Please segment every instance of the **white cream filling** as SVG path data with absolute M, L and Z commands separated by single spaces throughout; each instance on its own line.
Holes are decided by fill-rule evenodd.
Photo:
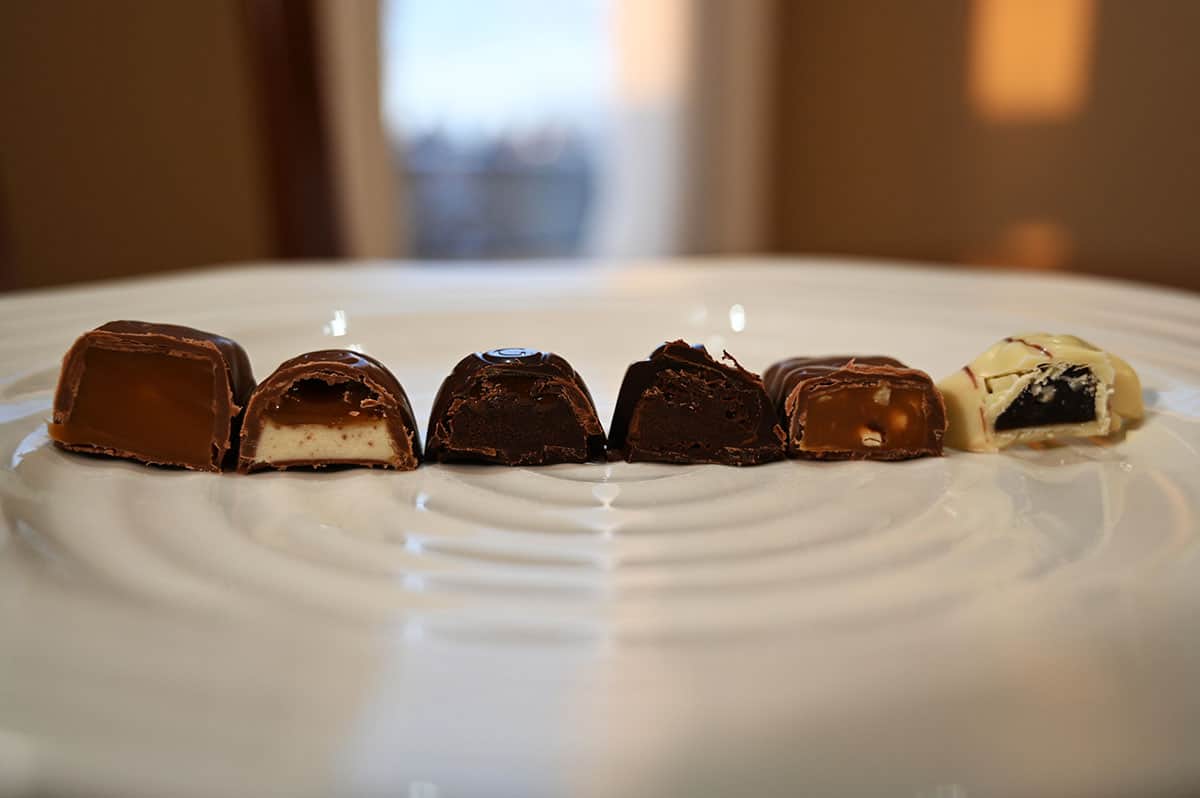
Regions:
M 398 457 L 385 421 L 359 422 L 339 427 L 331 427 L 315 424 L 280 425 L 268 418 L 260 434 L 254 460 L 260 463 L 290 463 L 312 461 L 371 461 L 391 463 Z

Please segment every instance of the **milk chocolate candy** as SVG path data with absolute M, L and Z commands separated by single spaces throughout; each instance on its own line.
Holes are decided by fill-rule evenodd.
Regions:
M 775 363 L 764 374 L 765 386 L 787 430 L 787 454 L 793 457 L 828 460 L 857 459 L 896 460 L 942 455 L 946 421 L 944 402 L 928 375 L 887 356 L 830 356 L 817 358 L 797 357 Z
M 235 437 L 238 417 L 255 384 L 248 357 L 242 347 L 227 338 L 187 327 L 134 321 L 113 321 L 82 335 L 64 356 L 49 435 L 60 448 L 198 470 L 218 471 Z
M 728 353 L 723 354 L 729 364 L 714 360 L 702 345 L 691 346 L 679 339 L 658 347 L 647 359 L 631 364 L 624 377 L 610 429 L 610 457 L 631 462 L 710 463 L 733 465 L 754 465 L 784 458 L 784 435 L 760 377 L 742 368 Z
M 442 384 L 433 406 L 428 430 L 426 456 L 432 461 L 470 461 L 511 465 L 537 465 L 586 462 L 604 457 L 605 435 L 586 384 L 565 359 L 556 354 L 523 348 L 509 348 L 470 354 L 461 360 Z
M 1143 416 L 1142 390 L 1137 375 L 1125 361 L 1074 336 L 1031 333 L 1004 338 L 966 366 L 939 382 L 947 407 L 950 425 L 946 444 L 956 448 L 982 452 L 993 452 L 1018 443 L 1032 443 L 1062 438 L 1110 435 Z
M 247 407 L 241 434 L 239 470 L 245 473 L 267 469 L 356 465 L 409 470 L 417 468 L 420 458 L 420 440 L 411 406 L 403 387 L 386 367 L 370 356 L 347 350 L 324 350 L 305 353 L 282 363 L 254 392 Z

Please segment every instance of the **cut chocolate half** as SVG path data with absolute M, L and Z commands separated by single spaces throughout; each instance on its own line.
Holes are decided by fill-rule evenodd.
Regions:
M 470 461 L 514 465 L 543 465 L 557 463 L 578 463 L 604 458 L 605 436 L 586 384 L 565 359 L 556 354 L 523 348 L 506 348 L 471 354 L 461 360 L 442 383 L 431 413 L 426 454 L 431 461 Z
M 879 356 L 831 356 L 816 358 L 796 357 L 773 364 L 764 374 L 765 386 L 787 430 L 787 453 L 793 457 L 817 459 L 862 459 L 895 460 L 942 455 L 946 421 L 943 401 L 929 376 L 892 358 Z
M 355 465 L 409 470 L 417 468 L 420 460 L 420 439 L 407 395 L 395 376 L 379 361 L 367 355 L 348 350 L 324 350 L 307 353 L 284 362 L 255 390 L 248 404 L 242 430 L 239 469 L 243 472 L 300 467 L 317 468 L 334 465 Z
M 236 435 L 237 419 L 255 383 L 246 351 L 232 340 L 188 327 L 133 321 L 114 321 L 86 333 L 77 340 L 64 357 L 48 435 L 62 449 L 106 455 L 197 470 L 218 471 Z
M 1110 435 L 1143 415 L 1141 388 L 1137 375 L 1125 361 L 1074 336 L 1032 333 L 1003 339 L 966 366 L 938 383 L 945 398 L 950 424 L 946 443 L 956 448 L 983 452 L 995 451 L 1017 443 L 1032 443 L 1051 439 Z
M 784 435 L 760 377 L 742 368 L 727 352 L 724 356 L 728 364 L 714 360 L 702 345 L 690 346 L 680 339 L 659 346 L 648 359 L 631 364 L 625 373 L 610 429 L 610 455 L 615 459 L 680 463 L 714 463 L 732 465 L 754 465 L 784 458 Z

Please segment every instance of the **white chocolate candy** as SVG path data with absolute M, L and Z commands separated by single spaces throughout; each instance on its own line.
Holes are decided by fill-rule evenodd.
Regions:
M 1031 333 L 1005 338 L 958 371 L 937 383 L 947 407 L 948 424 L 945 445 L 970 451 L 993 452 L 1017 443 L 1029 443 L 1058 438 L 1109 435 L 1120 430 L 1127 422 L 1140 419 L 1144 413 L 1139 379 L 1127 362 L 1074 336 Z M 1025 407 L 1050 406 L 1063 388 L 1074 391 L 1086 390 L 1094 383 L 1094 417 L 1072 423 L 1038 423 L 996 430 L 997 421 L 1019 398 Z

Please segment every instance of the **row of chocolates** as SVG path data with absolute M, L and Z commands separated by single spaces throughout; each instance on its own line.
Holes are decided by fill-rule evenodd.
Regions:
M 413 470 L 422 461 L 539 465 L 607 460 L 754 465 L 785 458 L 897 460 L 942 455 L 943 444 L 974 451 L 994 451 L 1009 445 L 1059 438 L 1110 435 L 1143 415 L 1137 374 L 1124 361 L 1073 336 L 1034 334 L 1006 338 L 936 386 L 926 373 L 885 356 L 796 357 L 771 365 L 762 377 L 745 369 L 728 353 L 716 360 L 701 346 L 673 340 L 627 368 L 607 437 L 585 382 L 562 356 L 530 349 L 499 349 L 463 357 L 442 384 L 433 405 L 424 451 L 412 409 L 402 385 L 382 363 L 349 349 L 311 352 L 286 361 L 257 386 L 244 348 L 229 339 L 187 327 L 118 320 L 83 334 L 65 355 L 48 434 L 61 448 L 213 472 L 235 462 L 239 472 L 351 464 Z

